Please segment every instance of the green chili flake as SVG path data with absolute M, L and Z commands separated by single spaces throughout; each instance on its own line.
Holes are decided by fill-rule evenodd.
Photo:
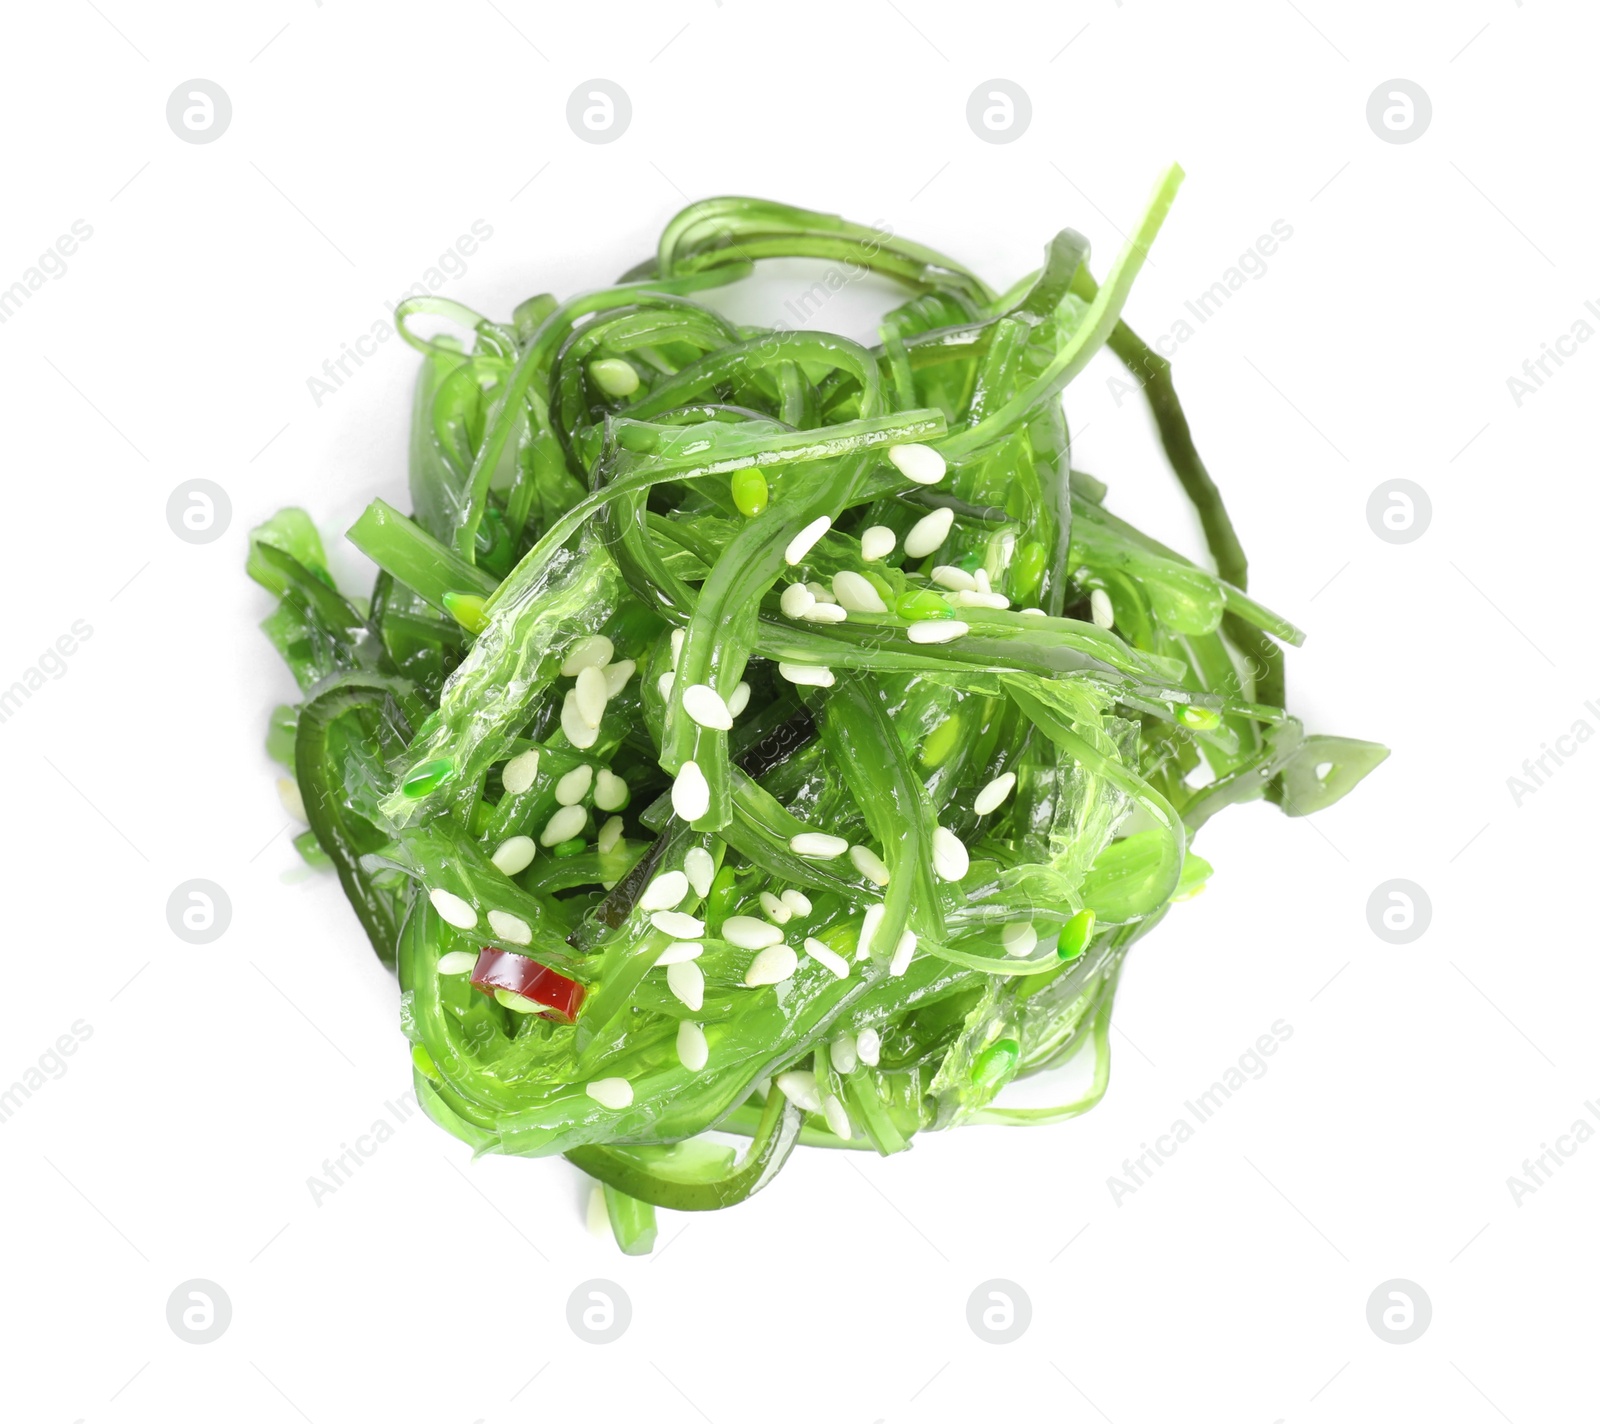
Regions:
M 459 592 L 447 592 L 442 596 L 446 609 L 462 627 L 475 635 L 481 633 L 488 623 L 485 613 L 486 598 L 478 595 Z
M 1010 578 L 1012 602 L 1024 605 L 1032 603 L 1037 594 L 1046 565 L 1046 554 L 1043 545 L 1035 541 L 1028 541 L 1021 546 L 1012 569 Z
M 602 358 L 590 363 L 588 369 L 591 378 L 605 395 L 616 398 L 623 398 L 633 394 L 640 388 L 640 379 L 637 371 L 628 361 L 612 358 Z
M 587 843 L 580 837 L 574 837 L 556 845 L 551 851 L 551 855 L 556 858 L 569 858 L 583 853 L 587 848 Z
M 401 787 L 402 794 L 408 798 L 419 799 L 427 795 L 443 783 L 453 772 L 453 763 L 448 759 L 435 759 L 420 764 L 403 780 Z
M 326 869 L 333 863 L 317 840 L 314 832 L 308 829 L 294 837 L 293 844 L 305 863 L 317 869 Z
M 983 1050 L 973 1061 L 971 1075 L 973 1083 L 980 1088 L 993 1089 L 1004 1083 L 1014 1074 L 1020 1058 L 1020 1046 L 1014 1039 L 1000 1038 Z
M 270 716 L 266 745 L 269 756 L 293 771 L 295 762 L 295 744 L 298 716 L 297 708 L 286 705 L 280 705 L 274 708 Z
M 419 1043 L 412 1046 L 411 1057 L 415 1068 L 427 1078 L 435 1082 L 442 1081 L 441 1076 L 432 1058 L 424 1046 Z
M 1198 731 L 1210 731 L 1215 729 L 1221 724 L 1221 716 L 1215 709 L 1189 705 L 1178 710 L 1178 720 L 1191 729 Z
M 731 494 L 736 507 L 745 517 L 754 517 L 766 509 L 770 499 L 768 482 L 760 470 L 752 466 L 735 470 L 731 478 Z
M 632 453 L 647 454 L 656 450 L 660 443 L 660 434 L 656 428 L 644 424 L 628 421 L 618 421 L 616 436 L 619 445 Z
M 955 610 L 945 599 L 928 590 L 909 590 L 898 598 L 894 605 L 895 613 L 908 621 L 951 618 Z
M 1062 929 L 1058 937 L 1057 952 L 1061 960 L 1069 962 L 1077 959 L 1088 945 L 1094 933 L 1096 918 L 1093 909 L 1085 908 L 1073 916 Z
M 944 719 L 929 735 L 924 742 L 920 758 L 924 766 L 935 768 L 942 764 L 957 746 L 962 730 L 962 720 L 959 715 L 953 714 Z
M 706 917 L 710 924 L 720 925 L 732 909 L 737 897 L 737 876 L 732 866 L 724 865 L 716 874 L 707 898 Z

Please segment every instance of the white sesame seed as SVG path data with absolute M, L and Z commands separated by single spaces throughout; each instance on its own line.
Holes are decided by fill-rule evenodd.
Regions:
M 799 685 L 826 687 L 832 687 L 835 681 L 833 673 L 827 666 L 802 665 L 779 661 L 778 668 L 780 675 L 792 683 Z
M 946 565 L 934 566 L 929 575 L 930 580 L 944 589 L 959 592 L 976 590 L 977 584 L 972 575 L 958 567 Z
M 594 791 L 594 803 L 597 808 L 604 811 L 615 811 L 621 809 L 627 802 L 629 795 L 629 789 L 625 780 L 604 767 L 596 776 Z
M 520 945 L 530 944 L 532 936 L 529 924 L 518 916 L 498 910 L 489 910 L 487 916 L 490 928 L 495 936 L 509 943 Z
M 969 868 L 969 855 L 966 847 L 956 834 L 948 828 L 940 826 L 935 829 L 932 839 L 932 857 L 934 870 L 941 879 L 950 882 L 959 882 L 966 875 Z
M 692 822 L 706 815 L 709 809 L 710 795 L 708 783 L 697 763 L 691 760 L 684 762 L 677 773 L 672 786 L 671 797 L 674 812 L 686 822 Z
M 868 958 L 872 941 L 885 914 L 885 906 L 880 903 L 873 903 L 866 909 L 858 938 L 855 958 L 858 962 Z
M 805 586 L 817 602 L 825 604 L 835 604 L 837 600 L 827 585 L 818 581 L 808 580 Z
M 598 727 L 605 710 L 607 699 L 605 675 L 598 666 L 585 666 L 577 675 L 574 691 L 577 711 L 590 726 Z
M 686 635 L 686 630 L 680 627 L 672 629 L 669 639 L 672 663 L 676 666 L 679 660 Z
M 877 1067 L 880 1061 L 881 1045 L 881 1035 L 877 1029 L 869 1027 L 862 1029 L 857 1033 L 855 1043 L 856 1051 L 860 1061 L 870 1067 Z
M 783 935 L 779 928 L 762 920 L 749 916 L 731 916 L 723 922 L 720 931 L 721 937 L 737 947 L 750 950 L 758 950 L 781 943 Z
M 469 951 L 452 951 L 440 957 L 437 964 L 437 971 L 442 975 L 453 976 L 468 972 L 474 968 L 478 957 L 476 953 Z
M 1037 932 L 1031 922 L 1027 921 L 1011 922 L 1003 927 L 1001 935 L 1002 945 L 1007 954 L 1020 958 L 1030 955 L 1038 942 Z
M 792 914 L 804 917 L 812 912 L 812 902 L 804 893 L 794 888 L 790 888 L 783 891 L 780 897 L 783 904 Z
M 535 858 L 536 845 L 532 838 L 525 835 L 518 835 L 506 839 L 492 854 L 492 863 L 505 875 L 514 876 L 527 867 Z
M 653 927 L 676 940 L 696 940 L 705 933 L 705 921 L 681 911 L 657 911 L 650 914 L 650 920 Z
M 785 550 L 784 556 L 786 563 L 792 566 L 801 562 L 816 544 L 831 529 L 832 521 L 830 517 L 821 516 L 809 523 L 791 539 Z
M 624 827 L 623 819 L 619 816 L 611 816 L 601 828 L 596 843 L 597 848 L 601 854 L 609 854 L 621 839 Z
M 744 983 L 749 987 L 758 987 L 784 982 L 793 976 L 798 964 L 798 958 L 794 950 L 786 944 L 776 944 L 763 949 L 754 958 L 746 973 Z
M 887 558 L 894 550 L 896 543 L 896 536 L 893 530 L 884 525 L 874 525 L 863 531 L 861 538 L 861 551 L 863 559 L 870 561 L 877 561 Z
M 911 962 L 918 942 L 916 934 L 908 929 L 902 933 L 889 966 L 888 972 L 890 977 L 899 977 L 905 973 Z
M 677 1056 L 681 1065 L 690 1072 L 698 1072 L 706 1066 L 709 1054 L 706 1037 L 701 1026 L 691 1021 L 685 1021 L 679 1024 L 676 1041 Z
M 588 792 L 594 777 L 593 769 L 588 764 L 583 764 L 559 778 L 555 787 L 555 799 L 560 806 L 572 806 L 578 804 Z
M 943 544 L 950 533 L 954 517 L 953 510 L 947 507 L 934 510 L 919 520 L 905 536 L 904 548 L 908 557 L 921 558 L 931 554 Z
M 748 682 L 741 680 L 728 699 L 727 703 L 730 714 L 734 717 L 739 716 L 748 704 L 751 696 L 751 689 Z
M 575 691 L 569 690 L 564 697 L 560 722 L 562 730 L 574 748 L 585 750 L 593 746 L 598 739 L 598 725 L 587 721 L 580 712 Z
M 974 812 L 979 815 L 986 815 L 997 809 L 1008 798 L 1016 784 L 1017 778 L 1013 772 L 1005 772 L 989 781 L 976 795 L 973 805 Z
M 631 659 L 625 659 L 608 665 L 602 669 L 605 680 L 608 699 L 616 697 L 625 687 L 636 669 L 637 663 Z
M 683 901 L 689 890 L 688 876 L 678 869 L 661 873 L 647 885 L 638 900 L 638 906 L 646 911 L 673 910 Z
M 670 670 L 662 673 L 658 678 L 657 683 L 658 694 L 665 700 L 670 700 L 675 680 L 675 672 Z
M 692 1012 L 699 1012 L 703 1005 L 705 979 L 701 967 L 692 960 L 669 964 L 666 975 L 669 991 Z
M 853 571 L 845 570 L 834 575 L 832 582 L 833 593 L 842 607 L 852 612 L 869 613 L 887 613 L 887 606 L 874 585 L 862 575 Z
M 909 480 L 920 485 L 934 485 L 944 478 L 947 466 L 943 456 L 932 447 L 919 443 L 890 445 L 886 452 L 891 463 Z
M 861 845 L 851 845 L 850 850 L 850 859 L 860 874 L 880 887 L 887 886 L 890 879 L 888 868 L 880 857 L 868 847 Z
M 1105 590 L 1097 588 L 1091 591 L 1090 598 L 1091 618 L 1095 625 L 1103 629 L 1111 629 L 1114 624 L 1114 609 L 1111 599 Z
M 987 593 L 992 592 L 990 577 L 986 567 L 979 566 L 973 573 L 976 591 Z
M 614 1110 L 621 1110 L 632 1105 L 634 1096 L 631 1083 L 626 1078 L 616 1077 L 609 1077 L 589 1082 L 585 1088 L 586 1094 L 602 1106 Z
M 547 847 L 552 847 L 571 839 L 582 831 L 587 819 L 586 811 L 580 806 L 562 806 L 550 817 L 540 835 L 540 843 Z
M 831 1131 L 838 1137 L 848 1141 L 854 1134 L 849 1114 L 837 1096 L 830 1094 L 823 1098 L 822 1103 L 823 1114 Z
M 476 926 L 478 917 L 475 908 L 464 899 L 447 890 L 437 888 L 430 891 L 429 898 L 434 909 L 445 922 L 459 929 L 469 929 Z
M 794 854 L 811 859 L 835 859 L 849 848 L 849 842 L 843 838 L 819 832 L 805 832 L 791 837 L 789 847 Z
M 614 646 L 610 639 L 599 633 L 580 640 L 571 647 L 560 667 L 560 675 L 575 677 L 585 667 L 603 667 L 611 661 L 614 653 Z
M 690 718 L 699 725 L 708 729 L 726 731 L 732 728 L 732 715 L 723 699 L 713 688 L 706 684 L 694 684 L 685 689 L 682 700 L 684 709 Z
M 821 1112 L 821 1102 L 814 1073 L 808 1070 L 790 1070 L 777 1075 L 774 1084 L 783 1095 L 806 1112 Z
M 542 1012 L 544 1008 L 542 1004 L 505 988 L 495 988 L 493 992 L 494 997 L 502 1006 L 519 1014 L 529 1015 Z
M 808 955 L 815 959 L 831 972 L 836 978 L 843 979 L 849 975 L 849 962 L 823 942 L 813 937 L 807 937 L 804 941 L 804 947 Z
M 1028 607 L 1018 610 L 1019 613 L 1030 616 L 1048 616 L 1045 610 L 1039 607 Z
M 909 642 L 920 644 L 940 644 L 950 642 L 968 633 L 971 627 L 965 622 L 954 619 L 925 619 L 913 623 L 906 629 Z
M 792 583 L 786 587 L 780 597 L 780 608 L 784 615 L 793 619 L 801 619 L 816 603 L 815 597 L 804 583 Z
M 537 776 L 541 752 L 536 748 L 523 752 L 507 761 L 502 769 L 502 784 L 506 793 L 521 794 L 530 789 Z
M 837 603 L 817 601 L 802 616 L 804 621 L 819 623 L 834 624 L 846 621 L 847 610 Z
M 703 945 L 698 942 L 689 942 L 677 941 L 670 944 L 659 954 L 654 962 L 655 967 L 664 967 L 693 960 L 699 958 L 703 952 Z
M 848 1074 L 854 1071 L 858 1060 L 855 1038 L 847 1032 L 833 1039 L 829 1045 L 829 1055 L 831 1063 L 837 1073 Z
M 959 591 L 953 594 L 950 600 L 954 605 L 976 607 L 998 610 L 1007 610 L 1010 606 L 1010 600 L 1003 594 L 973 590 L 975 591 Z
M 684 870 L 696 894 L 703 897 L 709 894 L 715 873 L 715 863 L 709 851 L 697 846 L 689 849 L 685 855 Z
M 764 912 L 774 925 L 782 925 L 792 918 L 792 912 L 783 904 L 779 898 L 768 891 L 762 891 L 758 897 Z

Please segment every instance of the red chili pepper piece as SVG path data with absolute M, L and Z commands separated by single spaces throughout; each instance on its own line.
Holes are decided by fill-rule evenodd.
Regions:
M 491 996 L 496 989 L 505 989 L 539 1004 L 551 1012 L 546 1015 L 569 1023 L 574 1020 L 585 993 L 582 985 L 542 965 L 525 955 L 486 946 L 481 951 L 471 976 L 472 986 Z

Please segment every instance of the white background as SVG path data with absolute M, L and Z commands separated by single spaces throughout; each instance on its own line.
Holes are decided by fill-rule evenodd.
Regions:
M 625 1419 L 792 1420 L 1561 1420 L 1590 1417 L 1599 1144 L 1586 1144 L 1519 1206 L 1506 1181 L 1600 1096 L 1590 821 L 1600 749 L 1591 742 L 1518 807 L 1506 779 L 1600 700 L 1592 614 L 1594 348 L 1586 346 L 1519 408 L 1506 381 L 1596 299 L 1592 6 L 1474 0 L 1459 4 L 821 3 L 170 4 L 68 3 L 6 10 L 4 287 L 79 218 L 94 235 L 0 330 L 7 450 L 3 685 L 81 618 L 94 633 L 1 730 L 10 882 L 0 1087 L 82 1019 L 93 1035 L 0 1129 L 7 1208 L 4 1413 L 30 1421 Z M 256 626 L 270 604 L 241 572 L 246 529 L 285 502 L 305 505 L 332 541 L 373 494 L 400 501 L 412 353 L 393 340 L 318 407 L 306 384 L 480 218 L 494 233 L 445 292 L 499 317 L 526 295 L 605 283 L 639 259 L 684 199 L 740 190 L 888 223 L 1009 284 L 1063 224 L 1090 234 L 1101 271 L 1171 158 L 1190 175 L 1128 310 L 1153 339 L 1279 218 L 1294 236 L 1177 354 L 1179 390 L 1252 559 L 1252 591 L 1311 630 L 1288 672 L 1292 702 L 1314 729 L 1384 740 L 1395 754 L 1353 797 L 1310 823 L 1259 805 L 1221 816 L 1198 841 L 1217 877 L 1135 951 L 1123 983 L 1110 1094 L 1085 1120 L 1031 1132 L 973 1128 L 893 1160 L 802 1152 L 764 1196 L 726 1215 L 664 1218 L 657 1257 L 629 1260 L 584 1230 L 579 1176 L 562 1161 L 481 1160 L 417 1115 L 320 1206 L 306 1183 L 410 1084 L 395 992 L 330 879 L 299 870 L 261 743 L 266 711 L 293 688 Z M 1136 401 L 1113 402 L 1098 364 L 1069 390 L 1080 464 L 1110 482 L 1112 507 L 1191 551 L 1199 544 Z M 1106 1183 L 1279 1018 L 1293 1038 L 1151 1181 L 1117 1205 Z M 594 1276 L 626 1288 L 634 1323 L 614 1346 L 581 1344 L 565 1324 L 568 1293 Z M 610 146 L 581 144 L 564 122 L 567 95 L 595 75 L 627 89 L 633 125 Z M 195 948 L 168 930 L 167 895 L 194 876 L 225 886 L 234 918 L 223 939 Z M 1033 125 L 1007 146 L 980 143 L 964 119 L 969 93 L 998 75 L 1028 90 Z M 228 91 L 232 126 L 212 145 L 179 143 L 164 120 L 169 93 L 199 75 Z M 986 1345 L 966 1325 L 968 1293 L 997 1276 L 1028 1292 L 1033 1324 L 1015 1345 Z M 1368 94 L 1398 75 L 1432 96 L 1432 126 L 1411 145 L 1381 143 L 1365 121 Z M 168 531 L 167 496 L 195 476 L 221 483 L 233 501 L 225 537 L 194 547 Z M 229 1331 L 202 1347 L 168 1329 L 166 1298 L 191 1277 L 220 1283 L 234 1306 Z M 1372 1289 L 1398 1276 L 1425 1288 L 1434 1319 L 1415 1344 L 1380 1341 L 1365 1319 Z M 1431 495 L 1427 534 L 1397 547 L 1368 529 L 1367 496 L 1398 475 Z M 1367 896 L 1397 876 L 1425 887 L 1432 925 L 1400 948 L 1369 930 Z M 854 292 L 826 322 L 860 335 L 871 325 Z M 348 548 L 336 566 L 357 583 L 371 574 Z

